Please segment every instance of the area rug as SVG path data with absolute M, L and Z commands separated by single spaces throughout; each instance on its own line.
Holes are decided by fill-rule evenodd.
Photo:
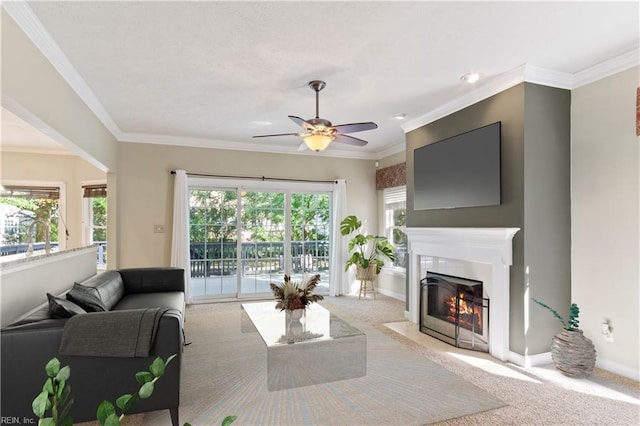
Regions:
M 375 325 L 347 311 L 327 298 L 326 308 L 340 310 L 340 317 L 367 334 L 367 373 L 364 377 L 271 392 L 267 388 L 266 347 L 257 333 L 242 333 L 240 303 L 232 303 L 190 307 L 187 311 L 186 335 L 191 344 L 184 349 L 180 414 L 180 423 L 188 422 L 194 425 L 219 425 L 226 415 L 237 415 L 236 425 L 422 425 L 502 407 L 505 403 L 461 377 L 445 369 L 389 335 L 379 331 Z M 143 424 L 170 424 L 167 412 L 157 412 L 144 414 Z

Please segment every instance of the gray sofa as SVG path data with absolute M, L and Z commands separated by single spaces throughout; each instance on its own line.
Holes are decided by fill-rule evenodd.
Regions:
M 184 270 L 177 268 L 138 268 L 103 272 L 78 285 L 74 283 L 66 298 L 49 296 L 48 306 L 1 330 L 1 375 L 0 414 L 2 418 L 18 418 L 24 422 L 38 423 L 31 407 L 32 401 L 41 390 L 46 377 L 44 367 L 51 358 L 57 357 L 63 365 L 69 365 L 71 369 L 71 394 L 75 400 L 71 412 L 74 423 L 95 420 L 97 407 L 104 399 L 113 402 L 121 395 L 135 392 L 140 388 L 134 377 L 136 372 L 145 371 L 157 356 L 164 359 L 174 354 L 178 354 L 157 383 L 152 396 L 139 402 L 132 411 L 137 413 L 165 409 L 169 409 L 173 426 L 177 426 L 180 389 L 181 363 L 184 339 L 183 328 L 185 306 L 184 289 Z M 137 348 L 135 354 L 129 355 L 126 351 L 126 344 L 100 347 L 101 335 L 106 340 L 124 329 L 138 326 L 130 323 L 141 313 L 156 312 L 149 330 L 153 336 L 147 353 Z M 98 297 L 96 310 L 105 312 L 85 313 L 81 303 L 70 295 L 79 288 Z M 84 326 L 96 327 L 95 333 L 77 338 Z M 73 342 L 60 353 L 64 334 L 64 340 Z M 108 353 L 110 347 L 114 349 L 114 353 Z M 77 303 L 67 303 L 67 299 Z

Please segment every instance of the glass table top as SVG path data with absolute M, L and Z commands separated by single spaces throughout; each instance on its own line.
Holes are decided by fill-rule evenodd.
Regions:
M 242 304 L 242 308 L 246 313 L 268 347 L 298 343 L 323 341 L 363 335 L 361 331 L 332 314 L 328 310 L 316 303 L 309 304 L 298 321 L 286 312 L 275 308 L 276 301 L 268 302 L 248 303 Z

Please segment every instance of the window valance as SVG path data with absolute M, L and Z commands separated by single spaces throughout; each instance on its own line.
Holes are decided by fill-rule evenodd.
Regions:
M 60 199 L 60 189 L 57 187 L 47 187 L 25 186 L 20 186 L 4 185 L 0 191 L 0 197 L 16 197 L 34 199 Z
M 406 163 L 401 163 L 395 165 L 383 168 L 376 170 L 376 189 L 380 190 L 386 188 L 402 186 L 406 185 Z
M 107 197 L 107 186 L 104 184 L 100 184 L 98 185 L 89 185 L 83 186 L 83 198 Z

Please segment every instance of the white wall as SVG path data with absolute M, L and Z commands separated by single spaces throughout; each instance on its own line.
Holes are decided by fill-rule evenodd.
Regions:
M 368 226 L 377 229 L 377 216 L 375 198 L 375 166 L 373 161 L 330 158 L 310 155 L 289 155 L 248 152 L 129 143 L 121 143 L 118 162 L 118 234 L 119 267 L 163 266 L 169 264 L 171 242 L 173 189 L 174 179 L 170 172 L 179 168 L 194 173 L 240 176 L 259 176 L 321 180 L 347 179 L 348 214 L 355 214 L 368 221 Z M 155 224 L 164 225 L 165 232 L 161 234 L 152 232 Z
M 70 289 L 74 282 L 81 282 L 96 274 L 96 247 L 86 247 L 78 249 L 59 252 L 48 255 L 35 256 L 26 261 L 22 260 L 17 263 L 8 261 L 0 264 L 0 282 L 2 282 L 2 289 L 0 325 L 6 326 L 27 315 L 47 302 L 47 292 L 58 296 Z
M 639 139 L 635 134 L 636 88 L 640 86 L 639 67 L 629 70 L 576 89 L 572 93 L 571 119 L 572 123 L 571 165 L 572 229 L 572 301 L 580 306 L 580 325 L 586 336 L 592 339 L 597 349 L 598 366 L 640 381 L 640 346 L 639 203 Z M 605 341 L 600 326 L 608 318 L 613 328 L 614 342 Z

